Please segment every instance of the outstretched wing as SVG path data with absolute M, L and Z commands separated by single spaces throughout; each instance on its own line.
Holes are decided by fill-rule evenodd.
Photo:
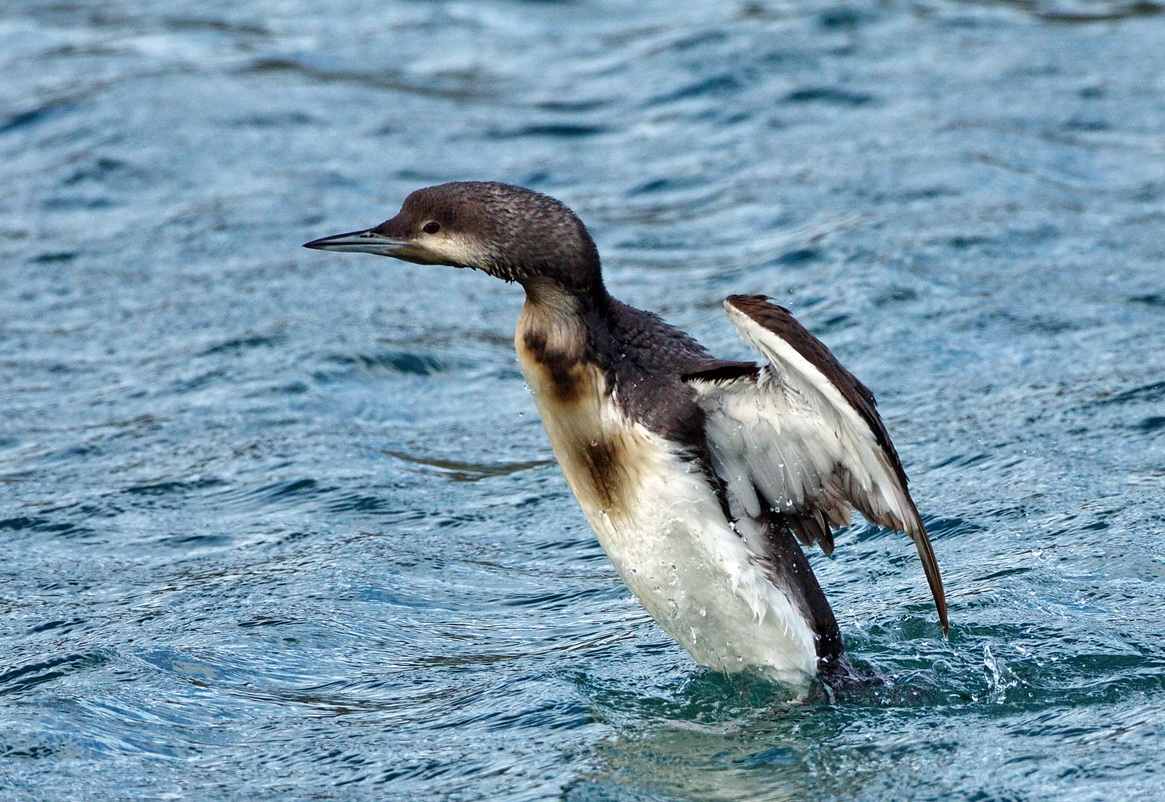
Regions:
M 721 362 L 698 367 L 683 377 L 695 390 L 706 415 L 707 441 L 714 468 L 725 484 L 732 505 L 749 518 L 758 518 L 766 507 L 788 518 L 796 535 L 806 544 L 817 542 L 829 554 L 833 549 L 832 529 L 850 523 L 850 509 L 858 509 L 870 522 L 907 533 L 915 542 L 945 632 L 948 628 L 945 598 L 937 562 L 922 521 L 907 490 L 907 478 L 875 406 L 874 395 L 836 360 L 826 347 L 795 320 L 787 310 L 768 302 L 765 296 L 734 296 L 725 300 L 726 312 L 747 343 L 770 363 L 766 366 Z

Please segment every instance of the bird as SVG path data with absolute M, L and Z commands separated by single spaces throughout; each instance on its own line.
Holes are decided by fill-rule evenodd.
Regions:
M 803 688 L 818 679 L 852 671 L 838 623 L 802 547 L 818 546 L 829 556 L 834 550 L 833 530 L 849 525 L 854 508 L 873 524 L 907 533 L 917 548 L 944 634 L 949 633 L 945 595 L 936 556 L 909 490 L 906 473 L 876 408 L 874 395 L 786 310 L 763 295 L 731 295 L 723 303 L 728 317 L 762 362 L 721 359 L 662 318 L 614 299 L 604 285 L 598 246 L 579 217 L 560 201 L 530 189 L 491 181 L 458 181 L 416 190 L 406 197 L 397 215 L 373 228 L 314 239 L 303 247 L 328 251 L 370 253 L 412 263 L 478 270 L 522 287 L 526 295 L 514 334 L 517 359 L 567 483 L 617 574 L 658 625 L 702 666 L 724 674 L 751 670 L 784 685 Z

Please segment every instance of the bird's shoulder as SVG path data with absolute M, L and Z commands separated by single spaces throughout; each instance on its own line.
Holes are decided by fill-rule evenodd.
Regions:
M 612 298 L 597 314 L 601 317 L 588 327 L 592 334 L 591 352 L 604 371 L 617 403 L 628 417 L 667 439 L 689 446 L 703 446 L 702 412 L 695 399 L 695 392 L 682 378 L 688 371 L 714 360 L 708 351 L 687 333 L 665 321 L 657 314 L 634 307 Z
M 631 306 L 613 298 L 606 311 L 603 329 L 610 336 L 609 352 L 614 361 L 623 363 L 645 374 L 678 377 L 691 364 L 710 357 L 707 350 L 690 335 L 665 321 L 657 314 Z

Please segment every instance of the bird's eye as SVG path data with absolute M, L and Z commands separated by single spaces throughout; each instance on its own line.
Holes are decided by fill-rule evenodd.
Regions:
M 441 226 L 438 222 L 434 221 L 430 221 L 425 224 L 422 229 L 425 233 L 430 234 L 434 234 L 441 230 Z

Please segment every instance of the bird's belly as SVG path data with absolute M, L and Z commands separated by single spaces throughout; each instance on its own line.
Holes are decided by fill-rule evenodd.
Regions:
M 702 665 L 727 672 L 756 667 L 781 682 L 800 686 L 817 670 L 813 630 L 787 594 L 771 583 L 762 564 L 727 523 L 714 491 L 697 463 L 680 455 L 675 446 L 639 424 L 628 421 L 605 391 L 603 374 L 591 367 L 579 373 L 572 393 L 556 392 L 556 385 L 540 375 L 541 365 L 520 360 L 561 468 L 588 521 L 623 581 L 657 622 Z
M 799 685 L 816 672 L 815 640 L 808 622 L 786 593 L 772 584 L 762 564 L 726 521 L 714 492 L 703 475 L 690 463 L 657 447 L 655 467 L 650 475 L 642 475 L 621 509 L 614 513 L 584 509 L 587 519 L 623 581 L 662 628 L 682 645 L 700 665 L 728 672 L 758 668 L 785 683 Z

